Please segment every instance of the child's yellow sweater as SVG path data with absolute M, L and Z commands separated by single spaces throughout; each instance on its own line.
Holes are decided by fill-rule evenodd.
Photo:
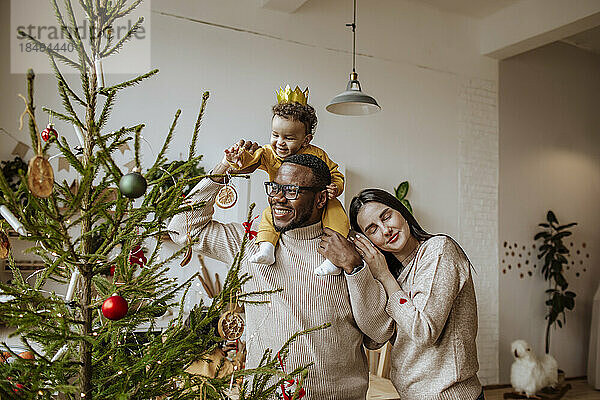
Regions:
M 261 169 L 267 172 L 270 180 L 273 180 L 284 159 L 277 156 L 271 145 L 264 145 L 251 154 L 247 151 L 243 152 L 240 157 L 241 166 L 231 163 L 230 164 L 233 168 L 243 170 L 248 173 L 253 172 L 257 169 Z M 336 185 L 338 192 L 335 196 L 339 196 L 344 191 L 344 175 L 338 169 L 338 165 L 328 157 L 327 153 L 322 149 L 316 146 L 310 144 L 300 150 L 295 154 L 308 154 L 316 156 L 325 162 L 329 168 L 331 175 L 332 183 Z

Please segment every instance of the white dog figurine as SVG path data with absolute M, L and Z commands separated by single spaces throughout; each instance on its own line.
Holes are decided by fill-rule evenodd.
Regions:
M 523 393 L 528 397 L 536 397 L 535 393 L 547 386 L 555 387 L 558 382 L 558 369 L 557 362 L 551 355 L 545 354 L 540 360 L 533 353 L 529 344 L 523 340 L 515 340 L 511 345 L 511 350 L 515 360 L 511 367 L 511 384 L 515 391 L 519 393 Z

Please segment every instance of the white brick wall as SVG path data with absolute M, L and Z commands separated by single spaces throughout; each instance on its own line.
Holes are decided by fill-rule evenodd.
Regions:
M 497 81 L 474 79 L 464 79 L 459 86 L 459 216 L 458 221 L 459 241 L 469 256 L 475 268 L 474 279 L 477 296 L 479 315 L 479 331 L 477 341 L 480 366 L 479 377 L 484 385 L 498 383 L 499 377 L 498 345 L 499 341 L 499 309 L 498 304 L 499 294 L 498 253 L 498 175 L 499 171 L 498 134 Z

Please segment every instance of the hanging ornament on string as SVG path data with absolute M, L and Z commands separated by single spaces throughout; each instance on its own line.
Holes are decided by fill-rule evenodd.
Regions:
M 232 207 L 236 204 L 238 197 L 237 192 L 231 183 L 231 179 L 228 175 L 225 185 L 221 187 L 221 188 L 217 194 L 215 201 L 216 205 L 223 209 L 227 209 Z
M 119 183 L 119 188 L 121 193 L 126 197 L 132 199 L 138 198 L 145 194 L 147 187 L 147 183 L 145 178 L 141 174 L 139 168 L 136 168 L 131 172 L 122 176 Z
M 27 180 L 28 186 L 33 195 L 39 198 L 47 198 L 53 193 L 54 173 L 51 165 L 47 159 L 40 153 L 30 160 L 27 173 Z
M 105 300 L 102 305 L 102 314 L 107 318 L 111 320 L 119 320 L 123 318 L 127 314 L 128 310 L 128 304 L 126 300 L 122 297 L 117 294 L 113 294 L 113 295 Z
M 292 399 L 298 390 L 298 394 L 294 399 L 299 399 L 303 398 L 306 394 L 305 390 L 302 386 L 298 389 L 299 383 L 298 379 L 291 379 L 285 380 L 279 384 L 276 390 L 276 395 L 278 399 L 285 400 L 292 400 Z M 279 352 L 278 351 L 277 356 L 282 370 L 285 374 L 285 370 L 283 362 Z
M 54 181 L 54 173 L 52 167 L 43 154 L 43 151 L 41 141 L 37 140 L 37 147 L 36 156 L 29 161 L 27 176 L 27 185 L 34 196 L 41 198 L 48 198 L 52 193 Z M 26 109 L 24 113 L 28 113 L 35 127 L 35 130 L 38 131 L 38 127 L 34 115 L 29 106 L 26 99 L 22 95 L 18 95 L 24 100 L 26 105 Z
M 0 230 L 0 259 L 6 259 L 8 256 L 10 249 L 10 242 L 5 232 Z
M 137 265 L 141 268 L 143 268 L 147 262 L 147 258 L 144 253 L 143 249 L 140 245 L 136 245 L 131 248 L 129 258 L 129 262 L 133 265 Z
M 40 133 L 41 138 L 46 142 L 52 137 L 57 138 L 58 134 L 54 127 L 53 123 L 49 123 L 45 129 Z
M 244 330 L 245 324 L 244 320 L 239 313 L 235 312 L 237 305 L 237 301 L 230 301 L 230 309 L 223 314 L 220 318 L 217 325 L 219 335 L 223 338 L 229 341 L 234 341 L 238 339 L 242 336 Z
M 192 240 L 190 231 L 191 229 L 188 213 L 185 213 L 186 217 L 187 237 L 187 248 L 184 257 L 180 263 L 180 266 L 183 267 L 187 265 L 191 261 L 193 253 L 192 248 Z M 192 212 L 194 211 L 193 208 L 194 206 L 192 202 L 191 206 L 192 208 Z

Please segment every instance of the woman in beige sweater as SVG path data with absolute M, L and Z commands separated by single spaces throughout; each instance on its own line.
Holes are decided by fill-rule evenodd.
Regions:
M 368 266 L 374 280 L 379 281 L 389 298 L 385 309 L 395 324 L 396 329 L 390 340 L 393 345 L 391 355 L 391 379 L 403 400 L 424 399 L 443 399 L 478 400 L 484 398 L 480 382 L 477 377 L 478 365 L 476 345 L 477 323 L 477 308 L 470 262 L 460 246 L 447 235 L 432 235 L 423 230 L 412 215 L 393 195 L 378 189 L 364 189 L 352 200 L 350 208 L 350 221 L 353 229 L 359 233 L 353 241 L 356 247 Z

